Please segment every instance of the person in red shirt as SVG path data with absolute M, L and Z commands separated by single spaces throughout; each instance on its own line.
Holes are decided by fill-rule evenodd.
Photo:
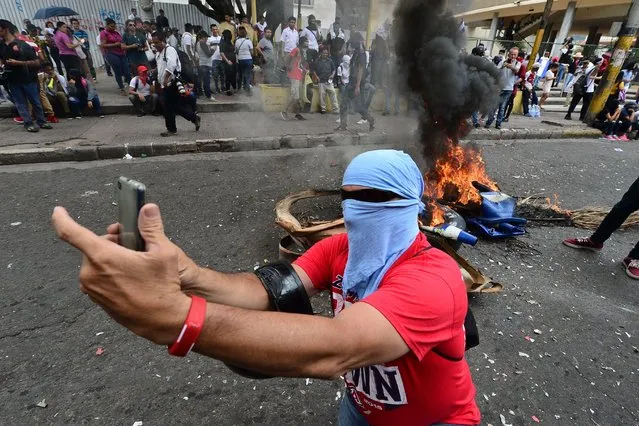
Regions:
M 133 252 L 118 245 L 118 224 L 111 225 L 104 239 L 76 223 L 62 207 L 55 208 L 52 222 L 59 236 L 85 254 L 80 274 L 81 289 L 119 323 L 155 343 L 169 345 L 169 353 L 182 356 L 193 350 L 253 372 L 274 376 L 334 379 L 343 376 L 348 392 L 342 401 L 338 415 L 339 425 L 478 425 L 481 420 L 469 367 L 464 357 L 465 345 L 464 319 L 468 309 L 466 290 L 457 264 L 448 255 L 432 247 L 418 226 L 418 215 L 424 206 L 421 200 L 424 189 L 423 175 L 409 155 L 395 150 L 379 150 L 362 153 L 349 164 L 342 181 L 342 205 L 347 233 L 318 242 L 292 265 L 281 262 L 259 268 L 255 273 L 228 274 L 197 267 L 164 233 L 159 207 L 149 203 L 140 210 L 139 228 L 146 245 L 146 252 Z M 334 319 L 311 315 L 308 296 L 330 288 Z
M 305 116 L 301 115 L 302 99 L 301 93 L 304 88 L 304 80 L 309 68 L 306 58 L 306 54 L 308 47 L 308 39 L 302 36 L 299 41 L 299 46 L 291 50 L 288 60 L 288 76 L 290 80 L 290 94 L 289 99 L 284 111 L 281 114 L 283 120 L 288 121 L 289 117 L 288 112 L 292 110 L 295 114 L 295 118 L 299 120 L 305 120 Z

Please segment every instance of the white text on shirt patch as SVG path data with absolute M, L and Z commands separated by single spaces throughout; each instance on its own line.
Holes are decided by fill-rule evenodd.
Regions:
M 401 375 L 398 366 L 373 365 L 358 368 L 347 373 L 344 379 L 348 387 L 362 393 L 371 400 L 387 406 L 390 405 L 403 405 L 407 404 L 407 399 L 405 390 Z

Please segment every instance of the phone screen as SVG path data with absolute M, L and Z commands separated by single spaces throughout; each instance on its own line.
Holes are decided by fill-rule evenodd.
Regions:
M 132 250 L 141 251 L 145 251 L 145 244 L 139 232 L 138 225 L 138 221 L 139 211 L 145 203 L 146 188 L 144 184 L 125 177 L 120 177 L 117 184 L 119 217 L 120 229 L 119 241 L 121 245 Z

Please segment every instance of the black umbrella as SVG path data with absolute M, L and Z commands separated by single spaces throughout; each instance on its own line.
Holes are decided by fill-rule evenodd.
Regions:
M 52 17 L 63 16 L 71 16 L 79 14 L 72 9 L 67 7 L 59 7 L 54 6 L 50 7 L 40 8 L 35 14 L 33 19 L 48 19 Z

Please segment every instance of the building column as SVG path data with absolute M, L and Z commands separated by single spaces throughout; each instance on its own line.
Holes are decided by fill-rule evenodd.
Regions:
M 486 50 L 487 54 L 488 57 L 492 57 L 492 49 L 493 51 L 495 37 L 496 37 L 499 14 L 499 13 L 495 12 L 493 15 L 489 32 L 489 40 L 490 40 Z
M 568 3 L 567 8 L 565 12 L 561 26 L 555 40 L 558 44 L 553 45 L 551 52 L 551 58 L 556 56 L 560 56 L 563 40 L 568 36 L 571 29 L 575 14 L 576 6 L 576 1 L 572 1 Z
M 588 36 L 586 40 L 586 45 L 582 53 L 585 58 L 589 58 L 596 50 L 596 45 L 598 44 L 602 34 L 598 33 L 599 29 L 598 26 L 589 27 L 589 32 Z

